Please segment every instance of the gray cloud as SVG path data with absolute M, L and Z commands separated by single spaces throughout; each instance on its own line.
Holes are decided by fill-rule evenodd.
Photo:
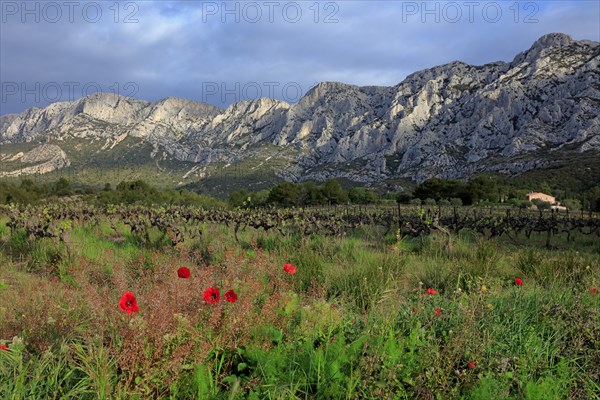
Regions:
M 525 50 L 541 35 L 551 32 L 564 32 L 578 39 L 600 40 L 600 7 L 597 1 L 509 2 L 478 1 L 471 14 L 466 2 L 428 2 L 423 10 L 423 2 L 397 1 L 355 1 L 319 2 L 318 14 L 313 2 L 275 2 L 278 6 L 269 6 L 267 2 L 121 1 L 116 8 L 113 2 L 81 2 L 70 20 L 64 2 L 29 2 L 29 8 L 38 3 L 40 22 L 35 22 L 35 14 L 20 15 L 22 2 L 1 1 L 0 22 L 0 80 L 2 87 L 0 114 L 19 112 L 57 100 L 54 87 L 62 88 L 60 101 L 82 96 L 85 84 L 90 93 L 98 88 L 152 101 L 169 96 L 184 97 L 221 106 L 259 94 L 294 101 L 298 96 L 286 97 L 281 88 L 296 85 L 304 93 L 318 81 L 338 81 L 361 85 L 395 85 L 414 71 L 457 60 L 477 64 L 500 60 L 509 61 L 519 52 Z M 63 16 L 53 23 L 52 4 L 62 6 Z M 95 19 L 95 5 L 101 6 L 101 18 Z M 219 91 L 207 96 L 206 87 Z M 301 16 L 296 19 L 296 9 L 301 9 Z M 138 22 L 124 23 L 127 17 Z M 222 89 L 230 91 L 223 97 Z

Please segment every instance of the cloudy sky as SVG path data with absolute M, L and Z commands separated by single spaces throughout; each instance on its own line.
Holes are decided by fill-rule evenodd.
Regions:
M 15 113 L 54 102 L 72 100 L 97 91 L 114 92 L 150 101 L 170 96 L 187 98 L 225 107 L 235 101 L 261 97 L 272 97 L 295 102 L 318 81 L 338 81 L 360 85 L 395 85 L 414 71 L 457 60 L 473 64 L 512 60 L 517 53 L 526 50 L 538 37 L 551 32 L 564 32 L 576 39 L 600 40 L 600 0 L 553 1 L 374 1 L 354 0 L 332 1 L 100 1 L 0 1 L 0 114 Z

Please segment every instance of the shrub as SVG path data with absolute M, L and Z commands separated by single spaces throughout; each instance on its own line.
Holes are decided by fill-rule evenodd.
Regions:
M 412 198 L 413 197 L 409 194 L 405 193 L 399 193 L 396 197 L 396 202 L 400 204 L 409 204 Z
M 560 203 L 568 209 L 571 210 L 581 210 L 582 206 L 581 202 L 577 199 L 565 199 Z
M 543 201 L 538 199 L 535 199 L 530 202 L 532 203 L 540 210 L 549 210 L 552 206 L 552 204 L 548 202 Z

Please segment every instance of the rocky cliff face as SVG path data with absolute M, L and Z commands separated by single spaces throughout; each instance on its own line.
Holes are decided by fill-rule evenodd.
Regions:
M 19 168 L 16 168 L 10 171 L 6 171 L 0 170 L 0 177 L 17 177 L 21 175 L 43 174 L 69 166 L 70 164 L 66 154 L 59 146 L 46 144 L 37 147 L 26 153 L 20 152 L 14 155 L 7 155 L 0 153 L 0 163 L 18 163 Z
M 31 109 L 19 115 L 0 116 L 0 143 L 38 141 L 46 138 L 66 140 L 70 137 L 92 137 L 115 141 L 124 135 L 144 138 L 178 159 L 196 162 L 200 168 L 219 162 L 234 163 L 248 157 L 265 158 L 264 148 L 277 148 L 280 155 L 295 172 L 291 177 L 323 179 L 334 176 L 342 176 L 361 181 L 375 181 L 391 177 L 409 177 L 420 181 L 432 176 L 461 177 L 480 171 L 496 171 L 515 173 L 547 163 L 535 155 L 567 147 L 582 151 L 600 151 L 600 42 L 574 41 L 564 34 L 548 34 L 536 41 L 530 49 L 517 55 L 511 63 L 500 62 L 477 66 L 456 62 L 413 73 L 395 87 L 360 87 L 338 83 L 321 83 L 311 90 L 296 104 L 267 99 L 239 102 L 224 110 L 187 100 L 169 98 L 153 104 L 109 94 L 96 94 L 72 103 L 56 103 L 43 109 Z
M 53 139 L 66 140 L 70 137 L 87 138 L 115 138 L 125 133 L 134 137 L 147 138 L 152 141 L 176 140 L 189 133 L 199 130 L 222 111 L 214 106 L 183 99 L 167 98 L 155 103 L 146 102 L 108 93 L 96 93 L 74 102 L 55 103 L 43 109 L 34 108 L 18 115 L 0 116 L 0 143 L 24 142 Z

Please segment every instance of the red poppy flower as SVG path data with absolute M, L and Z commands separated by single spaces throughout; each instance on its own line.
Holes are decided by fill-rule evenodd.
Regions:
M 290 274 L 295 274 L 296 272 L 296 267 L 294 265 L 290 264 L 284 264 L 284 271 Z
M 224 296 L 225 300 L 231 303 L 235 303 L 237 300 L 237 295 L 234 291 L 233 289 L 228 291 L 227 291 Z
M 181 278 L 186 279 L 190 277 L 190 270 L 186 267 L 182 267 L 178 269 L 177 273 L 179 278 Z
M 124 292 L 120 300 L 119 305 L 122 310 L 128 312 L 126 313 L 131 314 L 133 312 L 137 312 L 139 311 L 139 307 L 136 300 L 134 293 L 130 292 Z
M 522 286 L 523 284 L 523 283 L 522 279 L 521 279 L 517 277 L 515 279 L 515 284 L 519 286 Z
M 8 351 L 9 350 L 8 346 L 4 345 L 6 344 L 1 344 L 0 347 L 0 349 L 4 351 Z
M 593 287 L 590 289 L 590 293 L 593 295 L 597 295 L 599 292 L 599 290 L 597 288 Z
M 203 294 L 203 297 L 204 301 L 210 304 L 216 304 L 220 299 L 220 294 L 218 289 L 216 288 L 210 288 L 206 290 L 205 290 Z
M 435 309 L 435 311 L 436 317 L 440 317 L 442 314 L 442 312 L 440 308 L 439 307 Z
M 435 295 L 439 293 L 435 290 L 431 288 L 428 288 L 427 290 L 427 294 L 431 295 Z
M 474 361 L 469 361 L 467 364 L 467 368 L 471 370 L 475 369 L 477 367 L 477 363 Z

